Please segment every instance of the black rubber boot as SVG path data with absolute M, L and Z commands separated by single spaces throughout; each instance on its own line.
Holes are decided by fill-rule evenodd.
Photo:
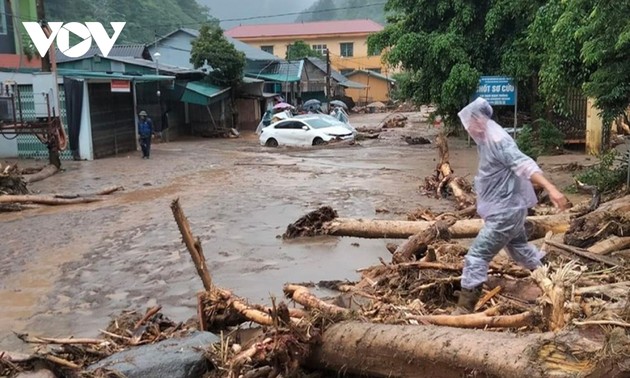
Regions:
M 462 288 L 459 295 L 458 304 L 452 315 L 463 315 L 473 313 L 475 306 L 480 298 L 482 293 L 481 286 L 476 287 L 478 288 L 470 289 L 466 289 Z

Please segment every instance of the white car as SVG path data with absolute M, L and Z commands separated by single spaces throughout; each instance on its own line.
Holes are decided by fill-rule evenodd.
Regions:
M 352 127 L 328 115 L 311 114 L 297 116 L 289 119 L 280 121 L 263 128 L 259 138 L 261 145 L 272 147 L 276 147 L 281 145 L 288 146 L 308 146 L 319 145 L 335 141 L 346 141 L 353 140 L 355 136 L 355 132 Z

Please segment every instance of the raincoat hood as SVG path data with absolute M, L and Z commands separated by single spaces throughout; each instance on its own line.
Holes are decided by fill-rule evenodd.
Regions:
M 483 144 L 492 141 L 497 142 L 503 140 L 508 135 L 502 127 L 492 120 L 493 110 L 490 104 L 484 99 L 479 97 L 462 109 L 458 115 L 465 129 L 474 141 L 478 144 Z

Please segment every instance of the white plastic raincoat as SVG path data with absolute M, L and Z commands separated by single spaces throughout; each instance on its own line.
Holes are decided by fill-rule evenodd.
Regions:
M 542 255 L 535 246 L 528 244 L 524 223 L 528 208 L 534 206 L 537 201 L 530 178 L 533 174 L 541 171 L 537 164 L 530 158 L 519 150 L 514 141 L 501 126 L 491 120 L 492 108 L 484 98 L 477 98 L 458 113 L 460 120 L 477 145 L 479 158 L 479 167 L 474 184 L 477 197 L 477 211 L 484 220 L 484 226 L 472 244 L 466 256 L 461 285 L 464 289 L 473 289 L 486 282 L 489 263 L 500 250 L 505 247 L 510 257 L 520 265 L 528 269 L 534 269 L 539 266 Z
M 530 179 L 533 174 L 542 171 L 532 159 L 520 151 L 515 142 L 503 128 L 491 119 L 492 113 L 492 108 L 484 98 L 478 98 L 458 113 L 459 118 L 467 131 L 477 145 L 479 157 L 479 168 L 474 184 L 477 197 L 477 209 L 480 216 L 484 218 L 492 214 L 503 212 L 529 208 L 538 203 Z

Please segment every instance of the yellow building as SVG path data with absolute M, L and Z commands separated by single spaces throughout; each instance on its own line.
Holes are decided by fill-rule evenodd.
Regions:
M 324 56 L 329 49 L 332 67 L 342 73 L 346 73 L 356 70 L 369 70 L 380 73 L 387 73 L 387 66 L 382 62 L 381 55 L 369 55 L 367 41 L 369 35 L 383 30 L 383 26 L 371 20 L 339 20 L 332 21 L 280 24 L 246 25 L 237 26 L 226 31 L 226 35 L 259 48 L 281 58 L 286 58 L 287 47 L 297 41 L 303 41 Z
M 378 101 L 385 103 L 389 101 L 392 88 L 395 82 L 392 78 L 381 74 L 366 70 L 356 70 L 345 75 L 350 80 L 365 85 L 365 89 L 349 88 L 345 90 L 346 95 L 351 97 L 358 104 L 367 104 Z

